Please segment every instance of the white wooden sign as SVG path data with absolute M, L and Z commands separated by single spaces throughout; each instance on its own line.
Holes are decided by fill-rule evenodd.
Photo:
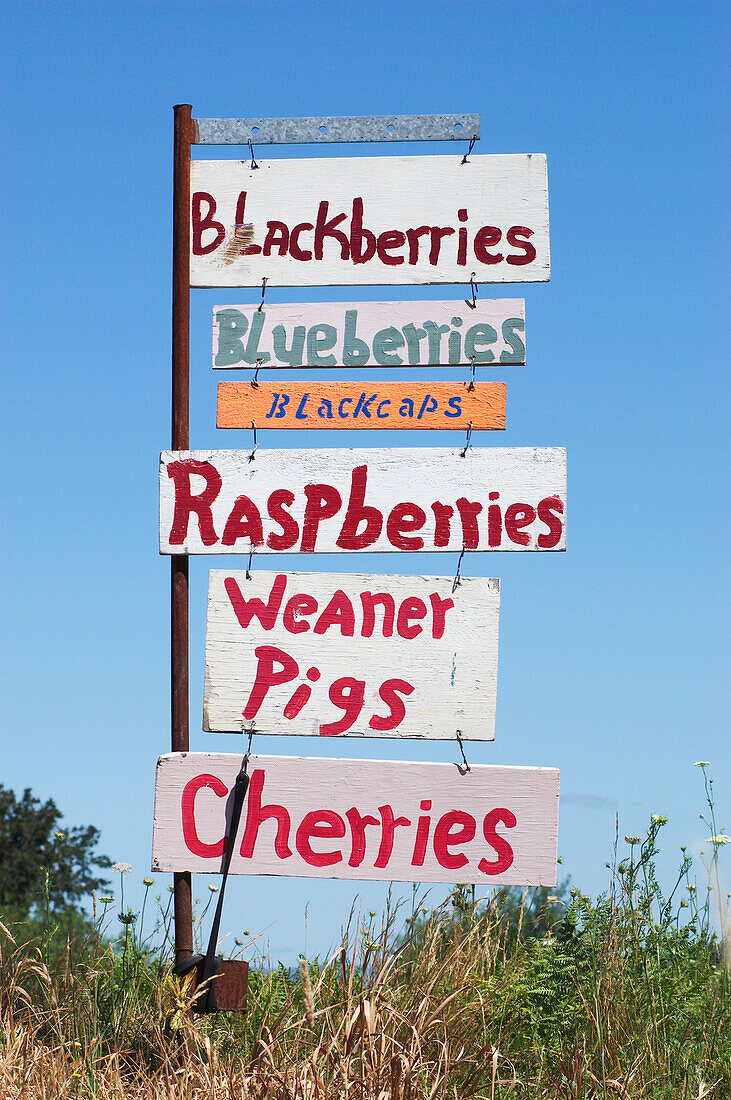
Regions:
M 464 165 L 460 155 L 331 159 L 327 158 L 263 160 L 253 171 L 249 161 L 194 160 L 191 164 L 191 285 L 195 287 L 261 287 L 263 277 L 273 286 L 388 285 L 468 283 L 472 272 L 477 283 L 545 282 L 550 277 L 546 159 L 544 154 L 472 155 Z
M 474 309 L 464 300 L 440 301 L 271 304 L 260 309 L 257 305 L 215 306 L 213 312 L 213 368 L 367 367 L 429 366 L 470 364 L 525 365 L 525 332 L 524 301 L 507 299 L 487 300 L 477 299 Z
M 249 763 L 250 782 L 231 861 L 231 873 L 399 881 L 553 886 L 556 882 L 559 773 L 557 769 L 474 765 L 464 773 L 454 764 L 252 756 Z M 152 870 L 215 873 L 220 870 L 232 791 L 242 756 L 207 753 L 183 753 L 161 756 L 157 766 Z
M 494 736 L 498 646 L 499 581 L 467 577 L 455 588 L 451 577 L 395 576 L 259 572 L 212 570 L 210 574 L 206 650 L 204 728 L 209 731 L 304 735 L 430 738 L 491 740 Z
M 252 460 L 250 451 L 222 451 L 162 452 L 160 467 L 160 553 L 191 554 L 367 551 L 372 552 L 457 551 L 465 550 L 556 551 L 565 550 L 566 456 L 564 448 L 472 448 L 463 451 L 457 448 L 327 449 L 257 450 Z

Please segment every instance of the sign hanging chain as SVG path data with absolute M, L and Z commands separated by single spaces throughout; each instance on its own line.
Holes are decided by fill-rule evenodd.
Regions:
M 461 730 L 456 730 L 456 737 L 462 757 L 463 765 L 457 764 L 456 765 L 461 774 L 464 775 L 472 771 L 466 757 L 461 737 Z
M 470 140 L 469 147 L 467 151 L 463 157 L 461 162 L 463 165 L 469 163 L 468 159 L 478 139 L 475 134 Z
M 470 421 L 468 426 L 466 440 L 464 447 L 460 453 L 460 457 L 465 458 L 468 450 L 471 446 L 471 438 L 473 427 L 472 421 Z
M 453 594 L 461 584 L 461 565 L 466 549 L 465 545 L 463 544 L 462 550 L 459 556 L 455 575 L 451 590 Z
M 248 461 L 251 462 L 255 459 L 255 455 L 259 445 L 257 441 L 257 429 L 256 422 L 252 420 L 253 440 L 253 447 L 252 451 L 248 454 Z
M 465 300 L 465 304 L 472 309 L 476 309 L 476 300 L 478 292 L 478 287 L 474 280 L 477 273 L 473 271 L 470 276 L 470 288 L 472 295 L 472 301 Z
M 251 169 L 254 170 L 259 168 L 259 166 L 255 159 L 254 154 L 253 146 L 251 141 L 249 141 L 248 144 L 251 156 Z

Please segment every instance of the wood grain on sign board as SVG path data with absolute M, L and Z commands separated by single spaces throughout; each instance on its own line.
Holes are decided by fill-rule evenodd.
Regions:
M 218 369 L 319 367 L 375 367 L 461 365 L 525 365 L 525 312 L 523 299 L 477 299 L 473 307 L 471 300 L 391 302 L 343 302 L 218 306 L 213 309 L 213 366 Z
M 460 155 L 331 159 L 264 159 L 254 171 L 248 161 L 194 160 L 191 164 L 191 287 L 260 287 L 264 277 L 274 286 L 467 284 L 473 272 L 477 284 L 548 281 L 550 274 L 546 159 L 544 154 L 472 155 L 465 164 Z
M 374 880 L 549 886 L 556 885 L 559 773 L 557 769 L 474 765 L 467 772 L 454 764 L 253 756 L 248 763 L 249 785 L 231 863 L 231 873 Z M 152 870 L 215 873 L 220 870 L 231 792 L 242 763 L 240 754 L 180 753 L 160 757 L 157 768 L 152 861 Z
M 373 551 L 377 552 L 418 551 L 560 551 L 565 549 L 566 457 L 564 448 L 454 448 L 265 449 L 251 450 L 162 452 L 160 466 L 160 553 L 189 554 Z
M 204 728 L 211 731 L 326 736 L 360 736 L 491 740 L 494 736 L 498 647 L 499 581 L 485 578 L 464 578 L 455 589 L 452 577 L 262 572 L 211 570 L 210 574 L 205 665 Z
M 218 383 L 217 428 L 249 428 L 253 426 L 277 429 L 441 429 L 465 431 L 470 424 L 474 430 L 500 430 L 505 428 L 506 408 L 506 387 L 504 383 L 383 383 L 365 387 L 360 383 L 315 381 L 311 383 L 297 382 L 257 383 L 256 387 L 246 381 Z

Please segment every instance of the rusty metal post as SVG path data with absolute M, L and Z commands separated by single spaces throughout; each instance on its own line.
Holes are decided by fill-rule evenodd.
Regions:
M 193 130 L 191 105 L 182 104 L 174 106 L 173 243 L 172 329 L 172 450 L 187 450 L 189 446 L 189 341 L 190 295 L 189 263 L 190 247 L 190 159 Z M 171 561 L 171 731 L 172 751 L 189 751 L 188 556 L 172 556 Z M 174 873 L 174 903 L 175 959 L 177 963 L 193 954 L 191 873 Z

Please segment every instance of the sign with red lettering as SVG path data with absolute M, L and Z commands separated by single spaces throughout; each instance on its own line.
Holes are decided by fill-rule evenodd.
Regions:
M 278 159 L 263 161 L 253 171 L 249 161 L 191 161 L 191 247 L 190 280 L 192 287 L 259 287 L 264 277 L 277 286 L 446 284 L 468 282 L 472 274 L 477 284 L 548 281 L 550 274 L 546 156 L 542 154 L 472 155 L 465 164 L 460 155 L 331 159 Z
M 160 553 L 191 554 L 367 551 L 371 552 L 420 551 L 560 551 L 565 549 L 566 497 L 566 457 L 564 448 L 457 448 L 317 449 L 162 452 L 160 467 Z
M 494 739 L 498 645 L 499 581 L 465 577 L 456 588 L 451 577 L 259 572 L 211 570 L 209 588 L 203 728 L 210 731 L 327 736 Z
M 233 851 L 230 873 L 374 880 L 549 886 L 556 885 L 559 773 L 556 769 L 473 765 L 468 772 L 454 764 L 252 756 L 248 766 L 249 786 Z M 232 790 L 242 762 L 238 754 L 174 753 L 159 758 L 156 781 L 152 869 L 158 871 L 215 873 L 220 871 Z
M 250 428 L 254 425 L 277 429 L 447 429 L 501 430 L 505 428 L 506 408 L 506 383 L 430 383 L 416 382 L 381 383 L 365 388 L 361 383 L 335 382 L 258 382 L 255 387 L 246 381 L 218 383 L 217 428 Z
M 366 367 L 387 367 L 486 364 L 495 366 L 525 365 L 525 335 L 524 300 L 479 299 L 473 304 L 464 300 L 440 301 L 272 304 L 260 308 L 256 305 L 216 306 L 213 312 L 213 368 Z

